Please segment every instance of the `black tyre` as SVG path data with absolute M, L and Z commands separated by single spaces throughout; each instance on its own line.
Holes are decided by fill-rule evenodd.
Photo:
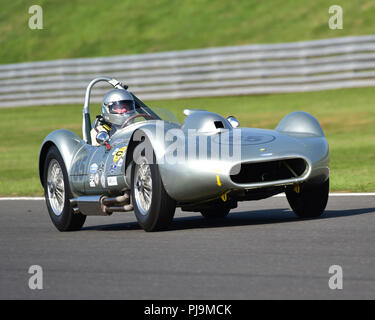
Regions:
M 286 192 L 287 199 L 292 209 L 297 216 L 303 218 L 311 218 L 320 216 L 323 214 L 327 204 L 329 195 L 329 178 L 327 181 L 319 185 L 302 187 L 299 193 L 292 190 Z
M 80 214 L 75 214 L 72 209 L 69 201 L 73 196 L 70 189 L 66 167 L 60 153 L 56 147 L 52 146 L 48 151 L 44 164 L 43 173 L 43 184 L 47 208 L 51 219 L 56 228 L 60 231 L 72 231 L 81 229 L 87 216 Z
M 206 218 L 207 219 L 223 218 L 227 216 L 229 214 L 230 210 L 230 208 L 216 206 L 208 209 L 206 209 L 201 211 L 202 216 Z
M 154 231 L 159 231 L 167 229 L 173 219 L 175 211 L 176 205 L 175 201 L 169 196 L 165 190 L 162 182 L 157 163 L 156 165 L 154 155 L 150 156 L 145 152 L 138 155 L 134 154 L 134 163 L 132 167 L 131 180 L 132 191 L 131 194 L 134 211 L 139 224 L 144 230 L 149 232 Z

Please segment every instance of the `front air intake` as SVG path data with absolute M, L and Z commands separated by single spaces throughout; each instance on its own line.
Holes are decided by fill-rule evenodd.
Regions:
M 245 184 L 269 182 L 276 182 L 282 180 L 287 180 L 302 177 L 308 168 L 308 165 L 304 159 L 298 158 L 294 158 L 292 159 L 287 159 L 250 163 L 244 163 L 237 165 L 232 168 L 230 177 L 233 182 L 239 184 Z

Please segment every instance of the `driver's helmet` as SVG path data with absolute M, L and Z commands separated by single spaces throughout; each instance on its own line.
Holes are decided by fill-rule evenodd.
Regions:
M 136 114 L 135 109 L 135 104 L 134 99 L 131 93 L 124 89 L 113 89 L 105 94 L 102 103 L 102 115 L 105 121 L 115 125 L 121 126 L 128 119 L 132 116 Z

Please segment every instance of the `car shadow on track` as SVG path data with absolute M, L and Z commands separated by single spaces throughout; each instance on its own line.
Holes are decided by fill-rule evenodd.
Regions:
M 174 220 L 170 229 L 168 230 L 177 230 L 197 228 L 234 227 L 232 226 L 255 225 L 263 225 L 281 223 L 289 223 L 310 220 L 317 220 L 344 217 L 375 212 L 375 208 L 368 208 L 344 210 L 326 210 L 322 217 L 310 219 L 303 219 L 296 217 L 294 213 L 289 209 L 281 208 L 282 209 L 260 210 L 253 211 L 233 212 L 226 218 L 217 219 L 211 220 L 207 220 L 199 216 L 179 218 L 175 219 Z
M 296 217 L 290 209 L 282 208 L 279 209 L 261 210 L 237 212 L 233 212 L 226 218 L 211 219 L 209 220 L 204 218 L 199 215 L 179 217 L 176 215 L 170 227 L 167 231 L 191 229 L 228 227 L 248 225 L 263 225 L 279 223 L 287 223 L 298 222 L 308 220 L 319 220 L 344 217 L 366 214 L 375 212 L 375 208 L 368 208 L 341 210 L 326 210 L 322 217 L 310 219 L 303 219 Z M 92 230 L 97 231 L 124 231 L 139 230 L 141 229 L 137 222 L 124 223 L 92 226 L 82 228 L 82 230 L 88 231 Z

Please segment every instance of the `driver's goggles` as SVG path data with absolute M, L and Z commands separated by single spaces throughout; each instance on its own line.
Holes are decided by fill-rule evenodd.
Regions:
M 112 102 L 108 105 L 109 111 L 110 113 L 115 114 L 122 114 L 131 112 L 135 110 L 134 101 L 130 100 L 122 100 L 120 101 Z

